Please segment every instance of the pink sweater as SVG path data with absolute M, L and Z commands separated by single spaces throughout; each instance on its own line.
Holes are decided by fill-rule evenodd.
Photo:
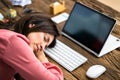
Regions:
M 41 63 L 35 56 L 32 50 L 29 46 L 29 42 L 27 38 L 24 36 L 20 34 L 10 31 L 1 29 L 0 32 L 0 80 L 14 80 L 14 75 L 17 71 L 25 80 L 63 80 L 63 75 L 60 69 L 55 65 L 49 62 L 45 62 Z

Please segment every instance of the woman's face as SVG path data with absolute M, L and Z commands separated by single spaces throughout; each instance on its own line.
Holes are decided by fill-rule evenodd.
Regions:
M 47 47 L 49 46 L 47 45 L 50 45 L 54 38 L 54 36 L 50 34 L 42 32 L 32 32 L 28 34 L 27 38 L 28 38 L 30 42 L 30 47 L 34 50 L 32 51 L 37 51 L 38 50 L 42 51 Z

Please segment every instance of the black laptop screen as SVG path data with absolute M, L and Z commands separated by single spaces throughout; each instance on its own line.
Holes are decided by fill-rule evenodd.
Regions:
M 66 34 L 71 38 L 83 45 L 89 49 L 97 53 L 99 53 L 101 50 L 103 46 L 111 31 L 112 30 L 115 23 L 115 20 L 96 11 L 92 9 L 85 6 L 84 5 L 77 2 L 76 2 L 72 10 L 68 19 L 65 24 L 64 28 L 63 28 L 62 32 Z

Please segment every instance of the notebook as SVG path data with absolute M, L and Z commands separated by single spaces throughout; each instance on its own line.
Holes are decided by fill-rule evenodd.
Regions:
M 116 20 L 108 16 L 97 11 L 82 4 L 78 2 L 75 2 L 75 3 L 71 12 L 63 28 L 61 33 L 68 38 L 84 48 L 85 49 L 89 51 L 98 57 L 100 57 L 119 47 L 120 45 L 120 40 L 116 37 L 111 34 L 112 31 L 115 25 L 116 21 Z

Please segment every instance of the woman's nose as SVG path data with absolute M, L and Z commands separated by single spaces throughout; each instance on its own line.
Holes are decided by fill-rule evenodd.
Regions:
M 42 49 L 44 50 L 45 49 L 47 44 L 45 43 L 42 44 Z

